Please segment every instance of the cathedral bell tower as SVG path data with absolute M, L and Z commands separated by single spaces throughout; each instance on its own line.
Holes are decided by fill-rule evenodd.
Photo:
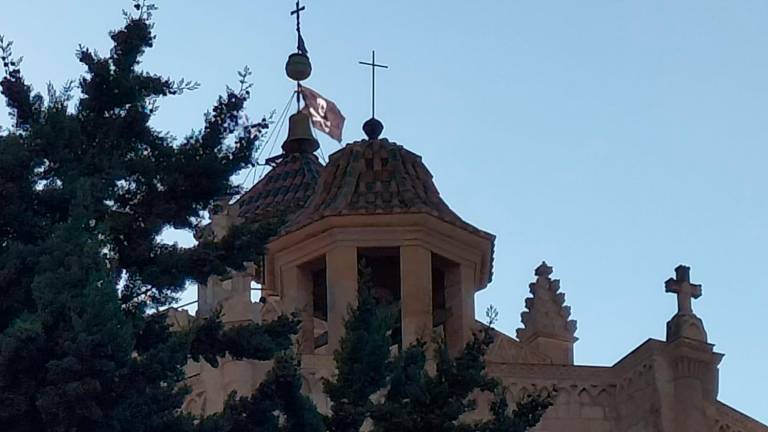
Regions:
M 359 62 L 371 68 L 371 117 L 363 126 L 367 139 L 351 143 L 331 155 L 306 206 L 294 215 L 268 245 L 264 270 L 265 292 L 280 299 L 284 310 L 300 312 L 302 324 L 298 340 L 301 352 L 306 355 L 331 355 L 338 346 L 344 330 L 344 320 L 358 299 L 358 270 L 362 263 L 369 269 L 374 299 L 400 312 L 392 333 L 392 344 L 404 347 L 419 339 L 429 341 L 435 332 L 444 338 L 450 351 L 459 352 L 470 339 L 475 328 L 474 309 L 474 292 L 486 287 L 491 278 L 494 236 L 467 223 L 454 213 L 441 198 L 421 157 L 398 145 L 380 137 L 385 126 L 375 117 L 375 71 L 389 66 L 377 64 L 374 51 L 370 62 Z
M 283 309 L 299 311 L 303 322 L 298 342 L 304 354 L 331 354 L 338 346 L 348 308 L 356 303 L 358 295 L 358 265 L 363 259 L 372 272 L 373 294 L 379 301 L 390 304 L 400 311 L 399 322 L 393 332 L 393 344 L 407 345 L 418 339 L 429 341 L 434 331 L 443 334 L 451 351 L 458 352 L 470 338 L 475 325 L 474 312 L 474 293 L 487 285 L 491 277 L 494 236 L 478 229 L 459 218 L 441 198 L 421 157 L 398 145 L 369 132 L 369 138 L 351 143 L 330 156 L 311 198 L 304 209 L 298 212 L 269 244 L 265 268 L 265 291 L 280 297 Z M 382 127 L 370 128 L 370 119 L 367 129 L 380 134 Z

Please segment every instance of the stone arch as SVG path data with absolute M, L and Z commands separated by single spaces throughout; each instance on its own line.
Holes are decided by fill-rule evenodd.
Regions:
M 582 404 L 592 404 L 592 397 L 586 387 L 582 387 L 577 394 L 577 397 L 578 401 Z
M 564 386 L 559 388 L 558 389 L 557 395 L 555 401 L 555 402 L 561 404 L 565 404 L 569 403 L 572 397 L 572 393 L 568 386 Z
M 598 404 L 602 406 L 607 406 L 611 405 L 612 399 L 612 398 L 607 389 L 604 388 L 599 390 L 595 398 Z

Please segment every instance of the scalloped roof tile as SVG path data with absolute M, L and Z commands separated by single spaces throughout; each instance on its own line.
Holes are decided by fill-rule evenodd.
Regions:
M 326 217 L 343 215 L 427 213 L 451 224 L 480 236 L 493 240 L 494 236 L 471 225 L 454 213 L 442 199 L 434 183 L 432 175 L 422 161 L 420 156 L 386 139 L 354 141 L 330 156 L 328 163 L 323 170 L 314 194 L 305 207 L 283 227 L 282 235 L 294 231 Z
M 235 204 L 238 208 L 237 216 L 241 218 L 246 222 L 256 222 L 275 217 L 294 214 L 303 208 L 311 198 L 315 190 L 323 168 L 316 155 L 309 153 L 286 154 L 263 178 L 237 200 Z

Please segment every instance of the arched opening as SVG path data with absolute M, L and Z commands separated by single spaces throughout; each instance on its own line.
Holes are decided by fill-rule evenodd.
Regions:
M 448 285 L 448 274 L 450 270 L 455 268 L 456 264 L 444 257 L 432 252 L 432 276 L 431 280 L 432 284 L 432 318 L 433 332 L 442 340 L 448 343 L 448 336 L 446 328 L 446 324 L 449 318 L 449 313 L 447 293 Z
M 311 272 L 312 286 L 312 297 L 314 328 L 314 347 L 316 350 L 325 346 L 328 344 L 328 308 L 327 269 L 322 259 L 322 263 L 318 263 L 319 267 L 314 268 Z
M 390 309 L 395 319 L 391 331 L 392 345 L 400 348 L 402 342 L 401 327 L 401 301 L 400 252 L 398 247 L 384 247 L 380 248 L 359 248 L 358 253 L 360 264 L 370 269 L 370 287 L 372 295 L 377 304 Z

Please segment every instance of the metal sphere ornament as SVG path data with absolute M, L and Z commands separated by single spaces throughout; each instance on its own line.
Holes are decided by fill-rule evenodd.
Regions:
M 380 136 L 383 131 L 384 127 L 380 121 L 373 116 L 364 123 L 362 128 L 369 140 L 377 140 Z
M 285 68 L 287 76 L 294 81 L 302 81 L 307 79 L 311 75 L 312 67 L 309 58 L 305 53 L 297 52 L 291 54 L 288 58 Z

